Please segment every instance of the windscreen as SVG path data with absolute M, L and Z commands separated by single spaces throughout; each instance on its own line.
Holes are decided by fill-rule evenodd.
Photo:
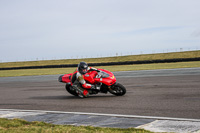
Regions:
M 109 74 L 105 73 L 107 72 L 100 71 L 98 74 L 98 76 L 102 78 L 106 78 L 109 77 Z

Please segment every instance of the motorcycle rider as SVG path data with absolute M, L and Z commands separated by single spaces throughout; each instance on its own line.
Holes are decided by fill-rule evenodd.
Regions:
M 88 67 L 88 64 L 84 62 L 80 62 L 77 69 L 76 70 L 73 74 L 72 73 L 71 80 L 73 85 L 72 85 L 75 90 L 76 88 L 76 91 L 79 97 L 84 98 L 84 97 L 88 97 L 89 95 L 88 89 L 99 89 L 101 88 L 97 85 L 94 85 L 86 83 L 85 79 L 84 79 L 83 75 L 90 71 L 95 71 L 99 72 L 99 70 L 95 68 L 91 67 Z

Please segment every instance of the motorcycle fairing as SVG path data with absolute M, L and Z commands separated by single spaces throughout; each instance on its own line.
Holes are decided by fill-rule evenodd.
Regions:
M 102 74 L 98 75 L 99 74 L 95 71 L 90 71 L 84 75 L 83 76 L 87 83 L 94 84 L 98 83 L 99 82 L 100 82 L 108 86 L 109 86 L 113 85 L 116 81 L 116 79 L 112 72 L 102 69 L 97 69 L 103 72 Z M 66 83 L 71 84 L 71 79 L 72 73 L 68 74 L 62 75 L 59 77 L 59 81 L 62 82 Z

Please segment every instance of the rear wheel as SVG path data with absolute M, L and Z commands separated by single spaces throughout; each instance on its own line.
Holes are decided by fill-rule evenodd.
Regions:
M 114 86 L 113 84 L 109 90 L 110 93 L 117 96 L 122 96 L 126 93 L 126 89 L 123 85 L 119 83 L 115 83 Z
M 66 88 L 67 91 L 71 94 L 75 96 L 79 96 L 78 95 L 75 90 L 75 88 L 74 90 L 70 84 L 66 84 L 65 88 Z

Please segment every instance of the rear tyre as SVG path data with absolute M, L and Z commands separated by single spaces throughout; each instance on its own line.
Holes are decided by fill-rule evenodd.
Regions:
M 66 88 L 67 91 L 71 94 L 75 96 L 79 96 L 78 95 L 75 90 L 75 88 L 74 90 L 70 84 L 66 84 L 65 88 Z
M 123 85 L 119 83 L 115 83 L 114 86 L 113 84 L 109 90 L 110 93 L 117 96 L 122 96 L 126 93 L 126 89 Z

